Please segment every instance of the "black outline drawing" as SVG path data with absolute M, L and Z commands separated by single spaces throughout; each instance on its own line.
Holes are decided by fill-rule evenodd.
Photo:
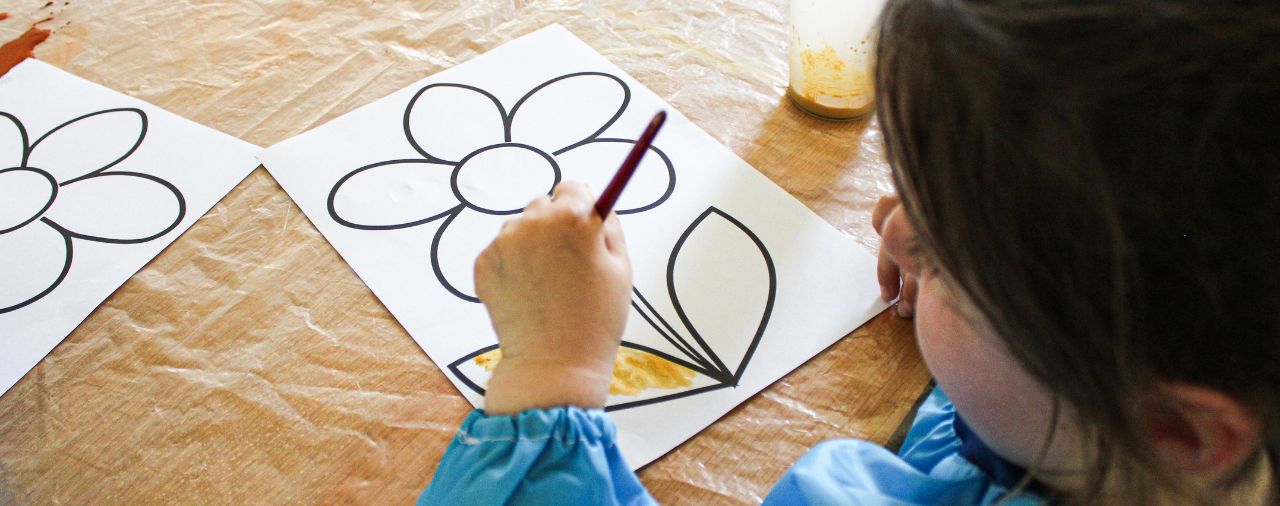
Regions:
M 65 280 L 71 268 L 73 255 L 73 239 L 113 244 L 137 244 L 151 241 L 167 234 L 176 228 L 186 216 L 186 200 L 177 187 L 165 180 L 150 174 L 129 171 L 105 172 L 134 154 L 142 144 L 148 130 L 148 119 L 144 111 L 136 108 L 113 108 L 85 114 L 63 123 L 45 133 L 33 142 L 28 143 L 29 137 L 21 121 L 14 115 L 0 110 L 0 116 L 9 119 L 18 130 L 23 147 L 19 166 L 0 170 L 0 174 L 13 171 L 33 172 L 44 177 L 50 182 L 52 190 L 49 200 L 40 211 L 18 225 L 0 231 L 0 236 L 24 228 L 37 220 L 60 234 L 64 240 L 66 251 L 66 258 L 60 273 L 51 285 L 38 294 L 13 306 L 0 308 L 0 314 L 11 312 L 27 306 L 49 294 Z M 178 212 L 174 221 L 159 232 L 143 238 L 121 238 L 100 237 L 73 231 L 43 215 L 51 208 L 59 193 L 59 189 L 81 181 L 106 177 L 133 177 L 157 183 L 172 193 L 178 204 Z M 56 132 L 76 122 L 99 115 L 119 112 L 137 113 L 141 123 L 139 137 L 124 154 L 102 167 L 60 183 L 46 170 L 28 165 L 30 156 L 37 146 Z
M 605 411 L 614 411 L 667 401 L 702 393 L 737 386 L 750 362 L 768 325 L 776 299 L 777 283 L 776 269 L 771 254 L 758 236 L 738 220 L 712 205 L 688 226 L 677 241 L 669 258 L 666 273 L 666 282 L 671 301 L 682 326 L 697 345 L 697 349 L 651 305 L 638 289 L 633 288 L 632 306 L 654 330 L 685 356 L 679 357 L 642 345 L 623 340 L 621 346 L 653 354 L 715 380 L 714 384 L 650 398 L 607 406 Z M 759 250 L 768 276 L 768 292 L 759 324 L 739 365 L 731 370 L 704 339 L 688 316 L 677 294 L 675 286 L 675 266 L 684 245 L 688 239 L 708 217 L 715 215 L 725 220 L 749 238 Z M 460 366 L 480 355 L 498 349 L 496 343 L 471 353 L 448 365 L 448 369 L 467 386 L 483 396 L 486 390 L 462 373 Z
M 461 169 L 472 159 L 478 155 L 494 149 L 508 147 L 517 147 L 531 151 L 545 159 L 551 166 L 553 173 L 552 189 L 561 182 L 561 171 L 559 165 L 553 157 L 534 147 L 527 144 L 508 142 L 484 147 L 471 153 L 458 162 L 458 170 L 453 171 L 450 183 L 454 196 L 465 206 L 485 214 L 496 215 L 509 215 L 521 213 L 524 207 L 519 207 L 509 210 L 502 210 L 488 209 L 470 201 L 462 193 L 459 187 L 458 179 L 461 173 Z
M 601 72 L 575 72 L 553 78 L 536 86 L 519 99 L 508 112 L 499 99 L 487 91 L 471 85 L 456 83 L 432 83 L 418 90 L 409 101 L 402 116 L 401 127 L 409 145 L 423 157 L 419 159 L 397 159 L 382 161 L 360 167 L 346 174 L 337 180 L 327 196 L 326 205 L 330 217 L 340 225 L 357 230 L 393 230 L 413 227 L 443 219 L 432 240 L 430 257 L 434 274 L 444 288 L 459 299 L 475 303 L 480 302 L 475 296 L 465 293 L 448 280 L 440 264 L 438 254 L 441 242 L 453 222 L 465 211 L 469 210 L 488 215 L 512 215 L 522 212 L 523 208 L 501 210 L 485 208 L 467 200 L 458 184 L 459 174 L 466 162 L 478 154 L 499 147 L 516 147 L 532 151 L 548 161 L 553 173 L 553 184 L 545 191 L 548 196 L 561 179 L 561 168 L 555 157 L 591 143 L 620 143 L 633 144 L 635 140 L 599 137 L 622 116 L 630 102 L 631 92 L 626 83 L 616 76 Z M 457 204 L 433 215 L 403 223 L 375 225 L 357 223 L 342 217 L 337 210 L 335 201 L 339 190 L 353 177 L 367 171 L 392 164 L 418 164 L 437 165 L 451 169 L 450 186 Z M 607 78 L 619 87 L 622 93 L 622 99 L 618 109 L 600 126 L 585 138 L 554 150 L 549 153 L 540 148 L 512 140 L 512 125 L 517 113 L 537 92 L 560 81 L 585 76 L 595 76 Z M 456 161 L 444 159 L 427 151 L 413 134 L 410 121 L 415 105 L 426 92 L 436 88 L 458 88 L 477 93 L 492 103 L 502 120 L 503 132 L 501 141 L 481 147 Z M 656 146 L 650 146 L 651 152 L 657 155 L 667 169 L 668 183 L 665 192 L 654 201 L 640 207 L 616 210 L 617 215 L 625 215 L 647 211 L 664 203 L 673 194 L 676 183 L 676 174 L 669 156 Z
M 548 196 L 561 179 L 561 168 L 555 157 L 593 143 L 635 143 L 628 139 L 599 137 L 621 117 L 630 102 L 631 91 L 623 80 L 613 75 L 600 72 L 576 72 L 555 77 L 531 89 L 508 112 L 498 98 L 484 89 L 461 83 L 436 83 L 425 86 L 416 92 L 406 106 L 401 125 L 407 142 L 422 158 L 386 160 L 362 166 L 344 175 L 335 182 L 327 197 L 327 211 L 336 223 L 352 229 L 375 231 L 403 229 L 442 220 L 431 241 L 430 258 L 434 275 L 448 292 L 465 301 L 479 303 L 477 298 L 460 290 L 449 281 L 440 264 L 440 244 L 450 225 L 466 210 L 491 215 L 508 215 L 520 213 L 523 209 L 489 209 L 468 201 L 458 185 L 459 173 L 469 160 L 482 152 L 500 147 L 517 147 L 533 151 L 547 160 L 553 172 L 553 184 L 547 190 Z M 676 243 L 668 261 L 667 279 L 668 293 L 682 331 L 660 314 L 640 291 L 633 288 L 632 307 L 656 333 L 678 350 L 678 356 L 624 340 L 622 346 L 646 352 L 682 366 L 713 380 L 715 384 L 690 389 L 646 399 L 609 406 L 608 410 L 626 409 L 737 386 L 763 335 L 773 310 L 777 284 L 775 266 L 768 250 L 760 239 L 741 222 L 717 208 L 711 206 L 688 226 Z M 677 258 L 687 239 L 709 216 L 719 216 L 745 234 L 759 249 L 768 273 L 768 295 L 759 324 L 741 361 L 734 369 L 729 368 L 704 339 L 681 305 L 674 283 L 674 270 Z M 438 165 L 451 171 L 450 186 L 457 204 L 429 216 L 395 224 L 361 224 L 341 217 L 335 204 L 338 192 L 353 177 L 366 171 L 393 164 L 417 164 Z M 617 111 L 597 129 L 585 138 L 547 153 L 538 147 L 514 141 L 512 137 L 513 120 L 524 104 L 539 91 L 559 81 L 583 76 L 598 76 L 608 78 L 622 88 L 622 101 Z M 411 118 L 415 106 L 424 94 L 433 88 L 458 88 L 477 93 L 492 103 L 502 120 L 503 138 L 477 149 L 455 161 L 436 156 L 423 147 L 412 131 Z M 617 214 L 624 215 L 650 210 L 664 203 L 674 193 L 676 174 L 671 158 L 654 145 L 650 149 L 666 165 L 668 182 L 665 192 L 654 201 L 636 208 L 616 210 Z M 484 389 L 462 373 L 459 366 L 474 358 L 497 348 L 496 343 L 466 355 L 448 366 L 449 370 L 472 390 L 483 395 Z

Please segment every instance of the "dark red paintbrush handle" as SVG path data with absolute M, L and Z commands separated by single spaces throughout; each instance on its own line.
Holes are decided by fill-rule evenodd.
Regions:
M 595 205 L 596 212 L 602 219 L 607 217 L 616 203 L 623 189 L 634 173 L 644 155 L 647 151 L 658 131 L 665 121 L 666 115 L 665 111 L 660 111 L 654 117 L 625 159 L 616 174 L 600 196 Z

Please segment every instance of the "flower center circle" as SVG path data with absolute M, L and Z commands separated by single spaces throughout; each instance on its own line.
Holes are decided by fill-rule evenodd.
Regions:
M 16 167 L 0 170 L 0 210 L 0 235 L 20 228 L 37 219 L 50 208 L 57 194 L 57 182 L 47 173 L 38 169 Z
M 512 214 L 520 212 L 529 201 L 540 195 L 547 195 L 560 180 L 560 170 L 554 159 L 542 151 L 527 145 L 512 143 L 506 143 L 483 148 L 472 153 L 463 159 L 453 173 L 452 182 L 453 190 L 460 202 L 477 211 L 489 214 Z

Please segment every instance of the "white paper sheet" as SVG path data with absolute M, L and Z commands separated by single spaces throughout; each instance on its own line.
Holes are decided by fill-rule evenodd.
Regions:
M 179 117 L 151 105 L 84 80 L 37 60 L 27 60 L 0 78 L 0 394 L 4 393 L 83 321 L 108 296 L 173 241 L 257 166 L 254 146 Z
M 559 180 L 584 180 L 601 190 L 654 113 L 666 108 L 670 117 L 617 206 L 627 237 L 635 274 L 633 308 L 624 337 L 624 348 L 649 352 L 696 372 L 689 385 L 677 388 L 651 388 L 634 395 L 611 395 L 608 407 L 618 424 L 620 445 L 632 466 L 640 467 L 665 453 L 882 310 L 872 256 L 563 28 L 553 25 L 504 45 L 466 63 L 430 77 L 265 151 L 259 159 L 337 250 L 469 400 L 479 407 L 487 372 L 473 359 L 498 343 L 482 306 L 474 301 L 472 263 L 500 226 L 535 196 L 548 193 Z

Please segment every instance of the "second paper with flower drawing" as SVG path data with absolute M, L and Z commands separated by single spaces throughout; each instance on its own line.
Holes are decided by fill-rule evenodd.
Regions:
M 332 244 L 467 398 L 479 406 L 489 373 L 501 357 L 484 309 L 475 297 L 472 271 L 475 258 L 503 224 L 535 196 L 548 194 L 561 181 L 578 180 L 603 188 L 652 114 L 671 107 L 559 26 L 552 26 L 507 44 L 272 148 L 258 157 Z M 616 207 L 627 237 L 635 274 L 632 307 L 607 407 L 618 423 L 620 445 L 633 466 L 643 465 L 680 443 L 881 310 L 871 256 L 673 110 L 671 117 Z
M 82 322 L 107 297 L 190 226 L 257 165 L 251 154 L 258 148 L 145 103 L 93 84 L 37 60 L 26 60 L 0 78 L 0 394 L 4 393 Z M 101 334 L 88 339 L 109 339 Z

